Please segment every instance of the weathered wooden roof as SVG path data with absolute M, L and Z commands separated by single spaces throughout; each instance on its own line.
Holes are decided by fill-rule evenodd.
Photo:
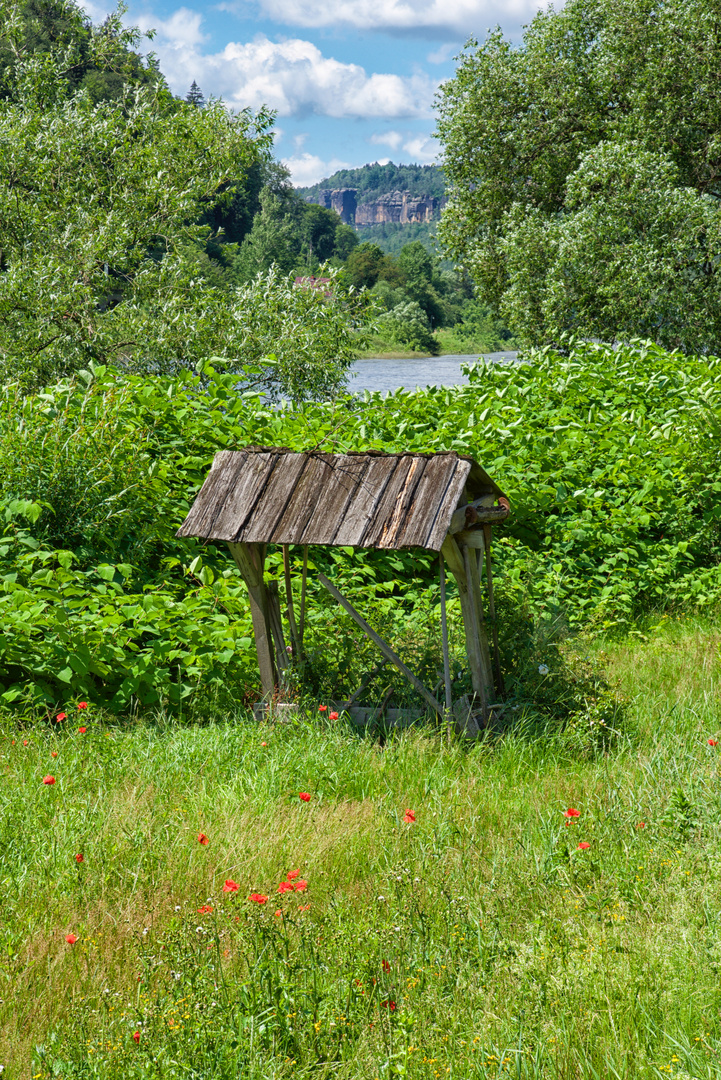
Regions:
M 394 549 L 416 546 L 439 551 L 448 530 L 450 519 L 465 489 L 474 500 L 486 494 L 496 498 L 503 493 L 474 460 L 451 452 L 432 455 L 364 453 L 336 454 L 317 452 L 295 453 L 282 448 L 255 448 L 236 451 L 220 451 L 215 457 L 212 468 L 177 535 L 236 542 L 336 545 Z

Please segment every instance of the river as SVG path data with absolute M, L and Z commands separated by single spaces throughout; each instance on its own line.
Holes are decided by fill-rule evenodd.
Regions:
M 359 360 L 353 366 L 348 386 L 352 393 L 360 393 L 365 390 L 386 392 L 401 389 L 413 390 L 417 387 L 425 388 L 430 385 L 450 386 L 466 384 L 468 380 L 461 372 L 461 364 L 474 363 L 481 358 L 477 355 L 445 355 L 438 357 L 430 357 L 418 359 L 398 359 L 370 358 Z M 498 352 L 484 355 L 488 360 L 512 362 L 517 358 L 517 352 Z

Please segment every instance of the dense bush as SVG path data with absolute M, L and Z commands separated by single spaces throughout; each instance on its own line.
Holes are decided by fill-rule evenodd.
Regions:
M 50 703 L 71 694 L 91 694 L 120 705 L 165 697 L 178 700 L 212 684 L 239 698 L 253 692 L 256 677 L 245 592 L 224 546 L 175 541 L 174 535 L 219 448 L 280 444 L 293 449 L 455 451 L 475 456 L 507 492 L 514 512 L 495 540 L 494 559 L 505 664 L 517 697 L 537 696 L 539 645 L 581 625 L 623 626 L 653 610 L 714 606 L 721 596 L 718 463 L 721 360 L 686 357 L 644 344 L 617 350 L 587 344 L 573 347 L 568 356 L 542 351 L 522 365 L 483 365 L 471 368 L 467 387 L 344 398 L 334 403 L 275 408 L 235 388 L 235 377 L 205 366 L 202 374 L 152 380 L 95 369 L 82 381 L 56 386 L 24 402 L 7 391 L 0 414 L 0 489 L 6 534 L 0 547 L 1 613 L 6 629 L 0 657 L 1 690 L 12 698 L 32 692 Z M 311 561 L 330 575 L 432 684 L 439 668 L 437 560 L 428 553 L 314 550 Z M 308 678 L 318 693 L 346 693 L 373 662 L 371 650 L 311 574 Z M 458 687 L 463 687 L 463 653 L 457 599 L 449 601 Z

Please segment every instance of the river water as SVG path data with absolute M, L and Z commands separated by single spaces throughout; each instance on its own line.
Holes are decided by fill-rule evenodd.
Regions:
M 401 389 L 412 390 L 418 387 L 463 385 L 468 381 L 461 371 L 461 364 L 474 363 L 481 358 L 477 355 L 445 355 L 418 359 L 398 359 L 370 358 L 359 360 L 354 364 L 349 382 L 349 388 L 352 393 L 361 393 L 365 390 L 386 392 Z M 503 362 L 514 362 L 518 356 L 516 352 L 498 352 L 485 355 L 485 359 Z

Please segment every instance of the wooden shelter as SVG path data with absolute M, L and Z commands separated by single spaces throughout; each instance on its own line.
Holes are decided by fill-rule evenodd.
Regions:
M 385 659 L 398 667 L 440 716 L 448 716 L 453 709 L 445 612 L 445 562 L 458 583 L 474 699 L 470 701 L 461 725 L 470 733 L 479 730 L 473 716 L 487 720 L 490 707 L 502 694 L 490 561 L 491 525 L 508 517 L 509 504 L 499 487 L 472 458 L 453 453 L 415 454 L 293 452 L 284 448 L 251 448 L 217 453 L 210 472 L 177 536 L 227 542 L 248 588 L 264 698 L 269 702 L 277 692 L 279 676 L 289 663 L 283 628 L 277 584 L 263 579 L 268 544 L 283 546 L 288 620 L 294 655 L 302 657 L 308 544 L 388 549 L 421 548 L 440 553 L 441 599 L 444 661 L 445 709 L 322 573 L 317 578 L 381 650 Z M 290 584 L 289 544 L 304 548 L 300 611 L 296 620 Z M 485 554 L 488 616 L 484 615 L 481 582 Z M 495 671 L 492 665 L 487 630 L 489 623 L 494 641 Z

